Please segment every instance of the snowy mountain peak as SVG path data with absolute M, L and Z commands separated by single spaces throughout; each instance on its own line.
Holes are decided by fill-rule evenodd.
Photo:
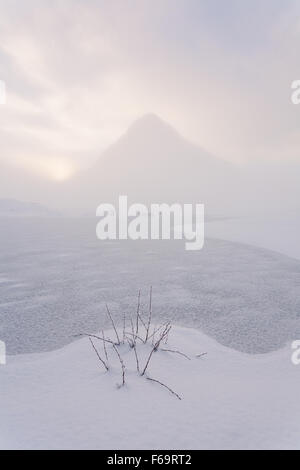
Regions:
M 141 138 L 152 141 L 158 139 L 167 139 L 165 138 L 173 139 L 179 136 L 178 132 L 170 125 L 162 119 L 152 112 L 141 117 L 135 121 L 133 123 L 126 132 L 126 136 L 136 139 L 136 138 L 141 139 Z

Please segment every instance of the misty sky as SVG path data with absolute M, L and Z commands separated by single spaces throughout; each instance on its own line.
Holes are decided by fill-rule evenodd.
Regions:
M 239 162 L 264 159 L 297 159 L 300 145 L 300 106 L 291 105 L 291 81 L 300 78 L 299 56 L 300 24 L 300 2 L 296 0 L 204 0 L 63 0 L 59 1 L 29 0 L 0 0 L 0 78 L 7 83 L 7 104 L 0 106 L 1 163 L 30 169 L 52 179 L 65 179 L 78 167 L 90 165 L 109 144 L 115 141 L 134 120 L 145 113 L 154 112 L 174 126 L 185 136 L 220 157 Z

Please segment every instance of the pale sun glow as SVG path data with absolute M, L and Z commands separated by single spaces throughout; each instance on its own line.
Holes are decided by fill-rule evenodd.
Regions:
M 29 168 L 33 172 L 37 174 L 46 179 L 59 182 L 65 181 L 71 178 L 74 174 L 76 170 L 75 165 L 71 162 L 63 158 L 55 158 L 43 156 L 39 158 L 28 157 L 23 158 L 23 163 L 24 167 Z
M 69 164 L 65 162 L 61 162 L 56 164 L 54 164 L 51 169 L 50 165 L 49 168 L 49 178 L 54 180 L 57 181 L 65 181 L 71 178 L 74 173 L 74 168 Z

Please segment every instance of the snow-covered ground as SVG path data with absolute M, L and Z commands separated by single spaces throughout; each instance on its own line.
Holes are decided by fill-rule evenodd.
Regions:
M 276 449 L 300 449 L 300 409 L 299 392 L 300 367 L 291 363 L 291 349 L 287 348 L 264 355 L 249 355 L 226 348 L 197 330 L 176 327 L 171 331 L 167 348 L 178 349 L 190 356 L 191 360 L 173 353 L 159 351 L 154 354 L 149 366 L 148 375 L 165 383 L 182 397 L 181 401 L 160 385 L 137 375 L 133 351 L 126 344 L 118 347 L 124 359 L 126 368 L 126 383 L 124 387 L 117 387 L 121 382 L 121 367 L 115 352 L 109 347 L 110 372 L 106 372 L 98 360 L 87 338 L 83 338 L 61 349 L 47 353 L 10 357 L 6 366 L 0 366 L 0 447 L 16 449 L 77 449 L 81 448 L 112 449 Z M 138 347 L 140 365 L 144 364 L 151 345 Z M 102 344 L 95 341 L 103 357 Z M 208 352 L 201 358 L 194 357 L 201 352 Z
M 116 449 L 143 448 L 150 449 L 227 448 L 300 448 L 300 403 L 298 397 L 300 367 L 291 363 L 291 341 L 299 339 L 300 329 L 300 270 L 299 253 L 296 221 L 283 224 L 237 219 L 217 221 L 206 224 L 206 235 L 231 241 L 206 239 L 204 250 L 196 253 L 186 252 L 181 242 L 101 243 L 95 239 L 93 219 L 61 219 L 0 220 L 0 308 L 1 314 L 0 339 L 6 341 L 9 354 L 28 352 L 53 351 L 36 354 L 8 356 L 7 366 L 0 366 L 0 448 L 93 448 Z M 109 304 L 119 324 L 124 312 L 128 314 L 136 309 L 136 290 L 142 289 L 141 312 L 148 308 L 147 294 L 151 283 L 154 289 L 153 310 L 155 321 L 160 322 L 167 318 L 176 324 L 190 328 L 175 327 L 170 335 L 168 348 L 180 350 L 190 356 L 191 361 L 177 354 L 161 351 L 154 354 L 148 372 L 149 376 L 165 383 L 181 396 L 181 401 L 160 385 L 137 375 L 133 352 L 125 345 L 119 346 L 126 365 L 126 387 L 116 388 L 121 381 L 120 365 L 114 351 L 109 351 L 111 371 L 105 373 L 87 338 L 74 341 L 73 335 L 84 331 L 93 332 L 108 326 L 104 303 Z M 141 364 L 145 363 L 150 345 L 139 350 Z M 203 351 L 208 354 L 200 358 L 194 357 Z

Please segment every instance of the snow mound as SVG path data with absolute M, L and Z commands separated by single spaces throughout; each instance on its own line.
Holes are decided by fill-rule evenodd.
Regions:
M 112 347 L 108 347 L 110 370 L 106 371 L 93 350 L 88 338 L 83 338 L 59 350 L 46 353 L 9 357 L 7 365 L 0 367 L 0 398 L 1 402 L 0 421 L 0 448 L 7 449 L 192 449 L 258 449 L 299 448 L 300 422 L 300 404 L 297 393 L 300 369 L 292 365 L 290 348 L 262 355 L 249 355 L 226 348 L 197 330 L 177 327 L 172 329 L 167 345 L 161 346 L 170 349 L 177 349 L 188 355 L 191 359 L 164 350 L 154 353 L 147 371 L 148 376 L 161 381 L 181 396 L 181 400 L 159 384 L 137 375 L 134 351 L 126 344 L 117 347 L 126 365 L 125 386 L 119 387 L 122 382 L 121 366 L 118 358 Z M 138 346 L 141 369 L 152 347 L 148 344 Z M 103 358 L 104 354 L 100 341 L 94 338 L 94 343 Z M 113 331 L 105 332 L 106 337 L 113 338 Z M 196 358 L 205 351 L 207 355 Z

